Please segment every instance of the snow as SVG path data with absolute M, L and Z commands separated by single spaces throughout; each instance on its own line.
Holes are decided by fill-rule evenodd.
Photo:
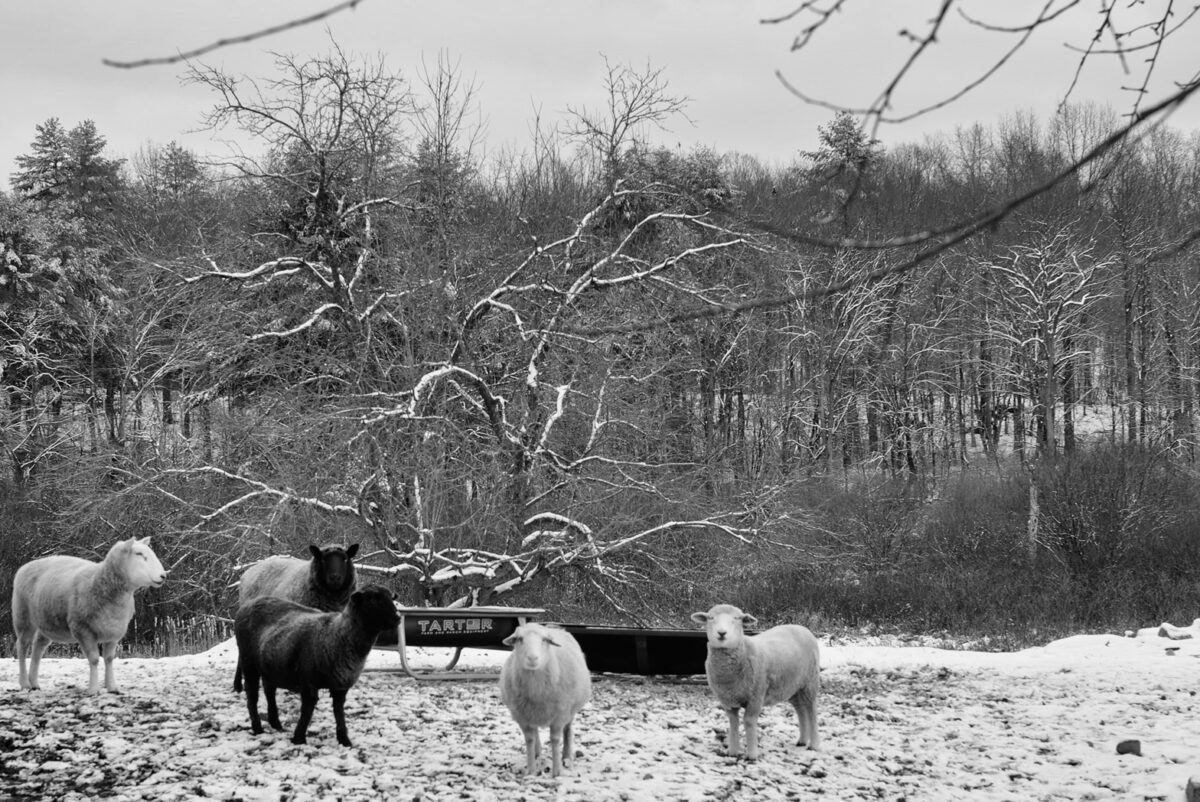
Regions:
M 461 566 L 447 566 L 435 572 L 429 581 L 436 583 L 464 577 L 472 576 L 490 578 L 495 576 L 496 567 L 485 565 L 463 565 Z
M 337 746 L 327 697 L 323 695 L 304 746 L 289 743 L 299 706 L 295 695 L 280 693 L 284 732 L 251 736 L 243 698 L 231 691 L 236 649 L 230 641 L 200 655 L 160 659 L 118 659 L 115 673 L 123 694 L 84 697 L 88 670 L 82 658 L 46 660 L 40 692 L 18 691 L 15 663 L 0 683 L 0 798 L 81 800 L 102 797 L 124 800 L 306 800 L 325 799 L 608 800 L 803 799 L 1036 800 L 1182 800 L 1188 777 L 1200 773 L 1200 733 L 1195 681 L 1200 664 L 1200 621 L 1184 628 L 1148 628 L 1129 635 L 1083 635 L 1011 654 L 883 645 L 871 642 L 822 644 L 821 753 L 798 750 L 795 714 L 786 704 L 770 708 L 761 716 L 763 758 L 753 764 L 718 753 L 726 722 L 700 677 L 681 682 L 639 677 L 596 676 L 592 701 L 577 720 L 577 761 L 562 778 L 524 777 L 522 736 L 498 698 L 496 681 L 417 682 L 395 672 L 398 654 L 378 649 L 346 703 L 352 748 Z M 477 676 L 498 669 L 505 652 L 465 649 L 459 665 Z M 411 649 L 411 663 L 439 668 L 449 654 L 443 650 Z M 1116 754 L 1118 741 L 1140 739 L 1142 756 Z

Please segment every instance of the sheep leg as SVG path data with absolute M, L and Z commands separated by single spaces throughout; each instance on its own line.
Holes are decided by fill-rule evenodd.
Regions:
M 344 707 L 347 689 L 331 689 L 330 692 L 336 725 L 336 736 L 339 744 L 348 747 L 352 746 L 345 721 L 344 711 Z
M 243 689 L 243 673 L 241 660 L 239 655 L 236 665 L 233 687 L 235 693 L 240 693 Z
M 99 695 L 99 673 L 100 647 L 94 637 L 87 633 L 81 631 L 74 634 L 89 664 L 89 683 L 87 695 Z
M 31 646 L 31 650 L 30 665 L 28 675 L 29 689 L 36 690 L 40 688 L 39 678 L 40 662 L 51 641 L 39 632 L 34 635 Z
M 569 721 L 565 726 L 563 730 L 563 755 L 562 757 L 564 765 L 574 765 L 574 740 L 573 721 Z
M 806 746 L 811 750 L 818 750 L 820 745 L 816 719 L 816 704 L 814 696 L 802 690 L 792 697 L 791 702 L 796 711 L 800 729 L 800 735 L 797 746 Z
M 799 730 L 799 737 L 796 745 L 800 747 L 804 747 L 808 745 L 809 724 L 807 720 L 807 712 L 803 692 L 798 692 L 788 700 L 796 712 Z
M 298 722 L 292 738 L 292 744 L 303 744 L 307 742 L 306 733 L 318 700 L 318 693 L 314 690 L 303 690 L 301 694 L 301 710 Z
M 736 756 L 740 754 L 741 750 L 740 745 L 738 708 L 731 708 L 726 711 L 728 717 L 727 748 L 727 753 L 732 756 Z
M 268 724 L 277 731 L 282 731 L 283 729 L 279 716 L 276 700 L 276 686 L 264 680 L 263 685 L 264 694 L 267 701 L 267 714 Z
M 102 652 L 104 663 L 105 677 L 104 681 L 106 690 L 111 693 L 120 693 L 115 682 L 114 669 L 114 661 L 118 645 L 116 641 L 110 641 L 101 644 Z
M 253 734 L 261 734 L 263 729 L 258 709 L 259 683 L 259 677 L 256 672 L 247 670 L 245 674 L 245 684 L 246 702 L 251 724 Z
M 761 712 L 761 707 L 747 707 L 745 714 L 746 746 L 746 755 L 747 759 L 753 761 L 758 759 L 758 719 Z
M 32 638 L 19 631 L 16 636 L 16 655 L 18 660 L 19 674 L 19 687 L 22 689 L 34 689 L 30 682 L 27 667 L 27 656 L 31 650 L 32 642 Z
M 524 735 L 526 750 L 526 774 L 531 775 L 535 773 L 536 762 L 540 752 L 540 737 L 537 727 L 521 725 Z
M 561 774 L 562 764 L 563 728 L 551 725 L 549 734 L 552 756 L 552 777 L 557 777 Z

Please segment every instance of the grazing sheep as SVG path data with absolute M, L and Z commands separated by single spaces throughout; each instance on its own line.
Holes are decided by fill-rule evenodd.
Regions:
M 526 749 L 526 774 L 533 774 L 541 749 L 539 727 L 549 727 L 552 752 L 552 776 L 560 776 L 564 757 L 574 762 L 573 718 L 591 698 L 591 679 L 582 650 L 572 635 L 563 629 L 527 622 L 502 642 L 514 648 L 502 667 L 499 683 L 501 698 L 524 733 Z
M 345 608 L 356 585 L 356 574 L 353 559 L 359 548 L 358 543 L 345 548 L 339 544 L 328 544 L 321 547 L 310 545 L 311 559 L 307 561 L 285 556 L 271 557 L 250 567 L 244 572 L 239 584 L 239 607 L 252 599 L 264 596 L 281 597 L 324 612 L 338 612 Z M 240 660 L 235 670 L 234 692 L 242 692 L 242 671 Z
M 124 636 L 134 612 L 134 593 L 138 588 L 163 585 L 167 572 L 151 548 L 148 537 L 141 540 L 134 538 L 114 544 L 100 563 L 65 555 L 48 556 L 23 564 L 15 574 L 13 582 L 12 612 L 21 689 L 39 689 L 38 677 L 41 658 L 51 642 L 78 642 L 90 665 L 89 694 L 98 694 L 98 664 L 102 652 L 105 664 L 105 688 L 112 693 L 118 692 L 113 673 L 113 665 L 118 643 Z M 26 655 L 32 655 L 27 672 Z
M 816 709 L 819 692 L 819 648 L 817 640 L 807 628 L 797 625 L 780 625 L 753 636 L 745 636 L 744 625 L 758 623 L 754 617 L 731 605 L 716 605 L 706 613 L 698 612 L 692 615 L 693 620 L 706 626 L 708 641 L 708 654 L 705 665 L 708 683 L 721 708 L 727 712 L 729 724 L 727 749 L 730 755 L 740 755 L 738 711 L 745 708 L 746 757 L 755 761 L 758 756 L 758 718 L 764 706 L 789 701 L 796 710 L 800 729 L 798 745 L 819 750 Z
M 344 704 L 347 691 L 356 683 L 377 636 L 384 630 L 398 627 L 399 617 L 390 592 L 383 587 L 371 585 L 351 595 L 348 606 L 342 612 L 323 612 L 280 597 L 265 596 L 253 599 L 239 608 L 235 616 L 234 627 L 240 665 L 244 671 L 247 703 L 252 731 L 256 734 L 263 732 L 257 704 L 260 678 L 267 701 L 267 721 L 275 730 L 282 730 L 275 698 L 276 687 L 301 694 L 301 713 L 291 741 L 296 744 L 306 743 L 307 729 L 317 702 L 319 689 L 328 689 L 332 700 L 338 743 L 351 747 L 344 717 Z

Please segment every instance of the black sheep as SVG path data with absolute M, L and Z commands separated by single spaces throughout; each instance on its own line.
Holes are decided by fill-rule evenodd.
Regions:
M 292 743 L 306 744 L 306 733 L 321 689 L 329 689 L 336 723 L 337 741 L 344 746 L 351 746 L 344 718 L 344 698 L 362 672 L 367 657 L 379 633 L 398 626 L 399 618 L 390 591 L 373 584 L 353 594 L 346 609 L 338 613 L 322 612 L 279 597 L 258 597 L 241 606 L 236 614 L 234 626 L 240 664 L 244 673 L 247 704 L 252 730 L 256 735 L 263 731 L 257 705 L 260 678 L 267 701 L 267 720 L 274 729 L 282 730 L 275 698 L 276 687 L 300 693 L 302 705 Z
M 266 596 L 281 597 L 321 611 L 336 612 L 344 609 L 356 585 L 356 574 L 353 559 L 359 548 L 358 543 L 346 547 L 333 543 L 322 546 L 310 545 L 311 560 L 282 556 L 271 557 L 252 566 L 244 572 L 239 584 L 239 606 L 255 598 Z M 235 671 L 234 690 L 239 693 L 242 689 L 242 671 L 240 662 Z

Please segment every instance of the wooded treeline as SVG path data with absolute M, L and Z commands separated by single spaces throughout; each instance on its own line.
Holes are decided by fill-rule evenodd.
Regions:
M 1200 135 L 1163 126 L 1084 158 L 1122 122 L 1109 108 L 1070 105 L 1049 121 L 1018 113 L 912 144 L 876 143 L 845 113 L 820 128 L 820 148 L 779 166 L 745 155 L 655 147 L 648 137 L 686 108 L 658 72 L 609 64 L 603 105 L 574 109 L 556 130 L 537 123 L 527 149 L 483 153 L 471 81 L 445 60 L 410 77 L 336 48 L 325 57 L 280 57 L 274 75 L 253 79 L 198 65 L 186 78 L 213 91 L 206 122 L 256 143 L 217 162 L 168 143 L 117 162 L 91 122 L 41 124 L 0 202 L 0 440 L 7 458 L 0 555 L 9 567 L 51 550 L 85 553 L 119 537 L 153 535 L 174 580 L 153 599 L 160 609 L 227 612 L 226 585 L 244 561 L 329 540 L 362 541 L 370 565 L 416 600 L 473 604 L 516 593 L 602 616 L 669 620 L 713 597 L 745 593 L 838 617 L 794 588 L 819 581 L 828 598 L 871 580 L 882 588 L 918 555 L 994 565 L 1046 564 L 1050 582 L 1124 569 L 1140 542 L 1178 546 L 1189 518 L 1196 440 L 1200 327 L 1194 235 L 1200 228 Z M 1045 185 L 965 243 L 921 261 L 947 222 L 969 217 Z M 875 609 L 856 596 L 843 611 L 851 623 Z

